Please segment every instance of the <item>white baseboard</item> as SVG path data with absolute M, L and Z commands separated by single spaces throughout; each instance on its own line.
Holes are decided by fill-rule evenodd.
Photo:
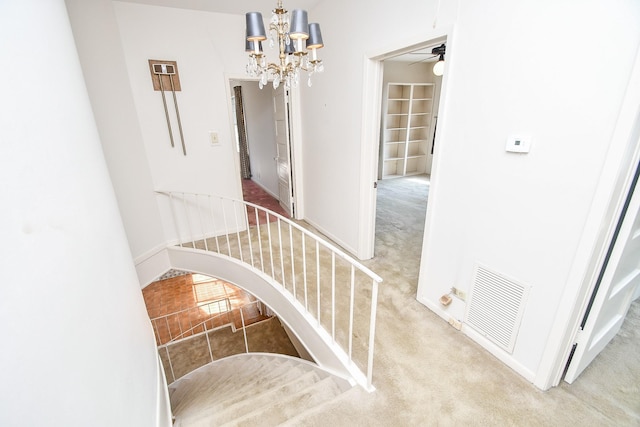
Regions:
M 328 239 L 333 243 L 337 245 L 343 250 L 356 259 L 359 259 L 356 254 L 357 254 L 357 250 L 352 246 L 347 244 L 342 240 L 338 238 L 334 235 L 313 221 L 306 218 L 302 219 L 318 231 L 317 232 L 321 234 Z
M 524 366 L 510 355 L 462 321 L 462 327 L 461 332 L 474 341 L 503 363 L 520 375 L 533 384 L 535 380 L 535 373 Z M 447 323 L 451 315 L 440 308 L 439 304 L 424 298 L 417 297 L 417 300 L 440 317 Z
M 252 178 L 251 177 L 251 181 L 252 181 L 263 190 L 273 197 L 277 200 L 279 200 L 279 195 L 275 194 L 258 181 Z

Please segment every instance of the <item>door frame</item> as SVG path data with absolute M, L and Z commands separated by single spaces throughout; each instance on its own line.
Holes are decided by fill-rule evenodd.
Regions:
M 290 133 L 290 163 L 291 183 L 293 190 L 292 203 L 295 203 L 295 215 L 294 219 L 304 219 L 304 214 L 303 179 L 302 174 L 297 173 L 299 165 L 302 165 L 301 128 L 300 97 L 299 88 L 289 88 L 289 109 L 290 113 L 287 117 Z M 235 136 L 232 99 L 233 95 L 231 87 L 231 81 L 248 82 L 259 82 L 258 78 L 251 77 L 244 74 L 235 74 L 225 73 L 224 77 L 225 85 L 225 91 L 227 100 L 228 122 L 231 130 L 230 134 Z M 240 195 L 239 199 L 242 199 L 242 180 L 240 172 L 240 160 L 239 155 L 234 148 L 233 150 L 235 154 L 233 157 L 236 179 L 236 194 Z
M 447 61 L 445 61 L 445 72 L 442 79 L 438 119 L 441 130 L 446 122 L 446 99 L 451 87 L 448 70 L 453 57 L 453 40 L 454 26 L 449 26 L 434 30 L 408 40 L 400 41 L 394 44 L 378 50 L 370 52 L 365 55 L 363 67 L 363 83 L 361 148 L 360 169 L 359 209 L 360 213 L 358 246 L 356 255 L 361 259 L 371 259 L 374 255 L 377 196 L 375 185 L 377 181 L 379 157 L 381 107 L 383 94 L 383 60 L 421 48 L 443 40 L 447 41 Z M 437 186 L 437 153 L 442 145 L 438 143 L 441 138 L 437 133 L 431 173 L 430 193 L 433 194 Z M 426 216 L 425 235 L 429 235 L 430 214 L 434 209 L 429 209 Z
M 570 271 L 554 323 L 559 326 L 551 331 L 534 382 L 536 386 L 544 390 L 556 386 L 560 383 L 582 320 L 587 309 L 602 267 L 627 195 L 635 169 L 640 159 L 640 107 L 637 102 L 640 97 L 640 52 L 638 50 L 605 161 L 583 232 Z

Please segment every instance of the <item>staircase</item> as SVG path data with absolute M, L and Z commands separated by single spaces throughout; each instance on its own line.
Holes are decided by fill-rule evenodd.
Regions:
M 352 387 L 347 380 L 337 377 L 306 361 L 286 356 L 272 354 L 253 353 L 234 356 L 211 363 L 190 373 L 169 386 L 172 409 L 176 427 L 206 426 L 276 426 L 307 411 L 312 411 L 322 405 L 332 401 Z

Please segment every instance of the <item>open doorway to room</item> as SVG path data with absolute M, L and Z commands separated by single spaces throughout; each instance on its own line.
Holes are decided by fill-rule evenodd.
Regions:
M 293 195 L 288 124 L 288 112 L 284 94 L 274 91 L 270 86 L 260 89 L 257 80 L 229 80 L 237 151 L 239 158 L 241 183 L 244 200 L 271 210 L 288 218 L 292 217 Z
M 434 74 L 434 66 L 441 58 L 438 52 L 446 52 L 446 38 L 426 43 L 417 49 L 386 58 L 381 61 L 382 71 L 380 121 L 380 133 L 377 162 L 377 194 L 375 206 L 375 245 L 395 239 L 419 252 L 421 251 L 426 212 L 431 181 L 431 172 L 435 149 L 435 141 L 442 81 L 442 75 Z M 379 251 L 374 248 L 374 255 L 379 255 Z

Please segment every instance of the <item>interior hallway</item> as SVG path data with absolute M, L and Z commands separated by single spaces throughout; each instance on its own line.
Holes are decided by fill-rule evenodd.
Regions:
M 376 258 L 365 263 L 384 278 L 379 297 L 373 383 L 377 389 L 373 394 L 356 387 L 304 417 L 303 425 L 320 426 L 331 424 L 338 426 L 457 425 L 541 425 L 548 426 L 569 424 L 622 426 L 640 424 L 640 365 L 637 361 L 640 341 L 640 305 L 635 303 L 620 334 L 572 386 L 565 383 L 544 393 L 539 390 L 468 338 L 416 301 L 418 273 L 424 222 L 430 185 L 426 175 L 379 181 L 376 231 Z
M 506 366 L 480 346 L 452 327 L 416 300 L 417 284 L 427 197 L 430 189 L 425 177 L 408 177 L 378 181 L 378 214 L 376 220 L 376 257 L 364 263 L 382 277 L 378 306 L 373 383 L 377 390 L 372 394 L 355 387 L 336 401 L 305 417 L 304 425 L 311 426 L 335 425 L 364 426 L 474 425 L 555 426 L 563 425 L 606 426 L 640 425 L 640 364 L 637 356 L 640 352 L 640 304 L 635 303 L 620 333 L 573 385 L 563 384 L 544 393 Z

